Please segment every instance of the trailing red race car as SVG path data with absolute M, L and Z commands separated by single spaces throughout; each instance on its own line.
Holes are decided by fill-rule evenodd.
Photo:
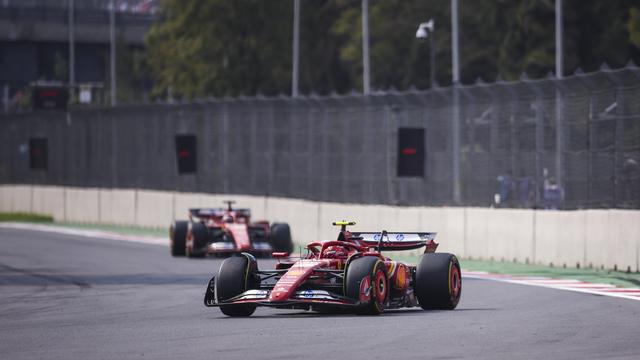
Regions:
M 275 223 L 270 226 L 267 221 L 251 222 L 250 209 L 232 209 L 233 201 L 226 201 L 227 208 L 197 209 L 189 209 L 189 221 L 175 221 L 171 226 L 169 231 L 170 239 L 170 250 L 172 256 L 204 257 L 208 254 L 225 255 L 241 252 L 259 255 L 268 255 L 274 252 L 290 252 L 293 247 L 289 226 L 284 223 Z
M 461 294 L 461 273 L 459 263 L 455 255 L 446 253 L 434 253 L 438 245 L 434 240 L 436 233 L 424 232 L 350 232 L 345 227 L 355 222 L 336 222 L 341 228 L 337 240 L 308 243 L 306 256 L 294 261 L 285 253 L 273 253 L 279 260 L 274 270 L 259 270 L 256 259 L 250 254 L 244 253 L 224 260 L 217 275 L 211 279 L 205 293 L 204 304 L 208 307 L 219 307 L 223 313 L 229 316 L 250 316 L 258 306 L 322 311 L 349 310 L 361 314 L 380 314 L 385 309 L 420 306 L 424 309 L 454 309 L 458 304 Z M 416 267 L 392 260 L 382 255 L 382 251 L 408 250 L 422 247 L 426 248 Z

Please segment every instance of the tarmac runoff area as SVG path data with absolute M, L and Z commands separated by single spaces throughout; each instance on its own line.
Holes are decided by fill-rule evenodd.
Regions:
M 299 358 L 322 359 L 333 356 L 353 359 L 414 358 L 453 358 L 476 359 L 517 358 L 589 359 L 594 358 L 636 359 L 640 357 L 640 303 L 629 287 L 616 292 L 612 286 L 547 278 L 498 275 L 466 271 L 461 302 L 455 311 L 426 311 L 411 309 L 389 311 L 380 316 L 322 315 L 307 311 L 260 308 L 251 318 L 227 318 L 216 309 L 205 308 L 202 303 L 204 287 L 220 266 L 220 259 L 191 260 L 169 257 L 166 238 L 107 234 L 66 228 L 51 231 L 50 226 L 25 224 L 0 224 L 0 352 L 2 359 L 68 359 L 72 358 L 95 359 L 143 358 L 164 359 L 186 358 L 195 359 Z M 273 260 L 260 260 L 261 269 L 273 266 Z M 593 294 L 598 289 L 626 297 Z M 573 291 L 558 290 L 572 287 Z

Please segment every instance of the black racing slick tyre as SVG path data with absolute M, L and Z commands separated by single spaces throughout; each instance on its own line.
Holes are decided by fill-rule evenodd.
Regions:
M 172 256 L 177 257 L 185 256 L 186 252 L 185 250 L 188 225 L 188 221 L 174 221 L 171 225 L 169 230 L 170 244 L 170 252 Z
M 290 253 L 293 249 L 293 244 L 289 225 L 285 223 L 275 223 L 271 225 L 270 236 L 270 241 L 274 252 L 286 252 Z
M 193 238 L 191 247 L 186 247 L 186 253 L 187 257 L 192 258 L 203 258 L 206 254 L 206 248 L 208 240 L 208 231 L 206 227 L 203 223 L 199 222 L 193 222 L 191 228 L 191 233 Z
M 376 257 L 370 256 L 365 256 L 354 260 L 350 262 L 346 270 L 344 285 L 345 296 L 365 303 L 357 310 L 357 314 L 377 315 L 383 312 L 388 299 L 389 287 L 388 277 L 386 267 L 383 261 Z
M 460 299 L 462 288 L 462 284 L 460 266 L 456 255 L 445 253 L 428 253 L 422 255 L 416 268 L 415 291 L 420 306 L 424 309 L 441 309 L 450 310 L 455 309 Z
M 222 264 L 215 283 L 218 301 L 224 301 L 239 295 L 249 289 L 257 287 L 254 272 L 257 271 L 257 265 L 251 262 L 247 256 L 240 256 L 225 259 Z M 256 309 L 256 305 L 244 304 L 238 304 L 234 305 L 221 305 L 220 308 L 225 315 L 233 317 L 244 317 L 252 315 Z

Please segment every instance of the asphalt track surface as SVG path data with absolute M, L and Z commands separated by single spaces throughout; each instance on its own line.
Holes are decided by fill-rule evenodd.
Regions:
M 0 229 L 0 359 L 300 359 L 503 359 L 610 359 L 640 359 L 640 302 L 622 299 L 482 280 L 464 279 L 461 304 L 455 311 L 424 311 L 416 309 L 389 311 L 380 316 L 324 315 L 303 311 L 260 308 L 251 318 L 227 318 L 217 309 L 205 308 L 202 302 L 205 285 L 221 264 L 217 259 L 192 260 L 169 257 L 168 247 L 21 230 Z M 260 261 L 260 267 L 268 268 L 272 260 Z

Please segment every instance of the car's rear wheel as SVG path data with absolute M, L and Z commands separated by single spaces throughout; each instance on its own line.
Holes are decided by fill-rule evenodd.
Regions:
M 462 288 L 462 284 L 460 266 L 456 255 L 445 253 L 428 253 L 422 255 L 416 269 L 415 293 L 418 299 L 420 306 L 424 309 L 445 309 L 450 310 L 455 309 L 460 299 Z
M 170 252 L 172 256 L 177 257 L 181 256 L 185 256 L 186 252 L 185 250 L 188 225 L 188 221 L 174 221 L 171 225 L 169 229 L 170 245 Z
M 285 223 L 275 223 L 271 225 L 270 236 L 270 241 L 274 252 L 288 252 L 290 253 L 293 249 L 293 244 L 289 225 Z
M 223 301 L 230 299 L 241 294 L 249 289 L 257 287 L 253 273 L 257 270 L 257 266 L 251 262 L 247 256 L 240 256 L 225 259 L 222 264 L 215 283 L 218 300 Z M 234 305 L 221 305 L 220 308 L 225 315 L 234 317 L 249 316 L 255 311 L 256 306 L 248 304 L 236 304 Z
M 363 303 L 357 312 L 361 314 L 377 315 L 383 312 L 388 298 L 389 286 L 387 271 L 383 261 L 376 257 L 370 256 L 365 256 L 354 260 L 350 262 L 346 270 L 345 281 L 345 296 L 359 301 Z
M 186 253 L 187 257 L 192 258 L 203 258 L 206 254 L 206 249 L 208 241 L 208 231 L 206 227 L 203 223 L 197 222 L 193 222 L 191 228 L 192 241 L 190 247 L 186 246 Z

